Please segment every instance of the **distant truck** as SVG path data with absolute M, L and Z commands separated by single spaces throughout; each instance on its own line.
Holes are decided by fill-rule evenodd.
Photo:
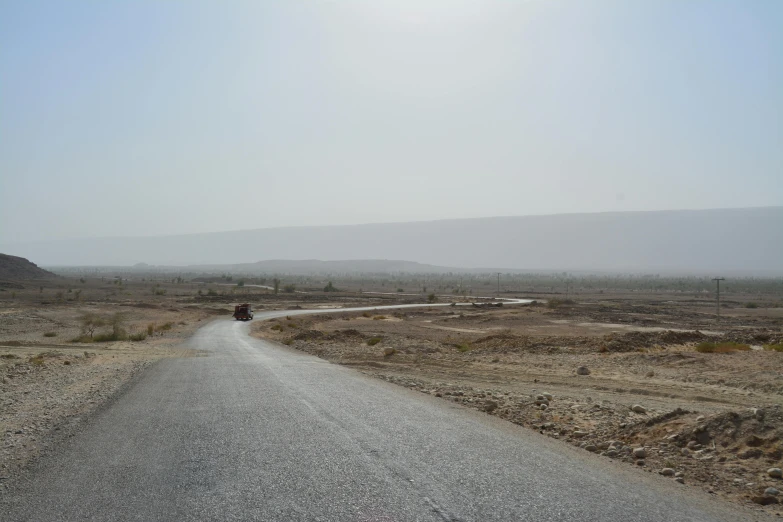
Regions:
M 245 321 L 253 319 L 253 315 L 252 308 L 250 304 L 245 303 L 245 304 L 236 305 L 234 310 L 233 316 L 236 320 L 240 320 Z

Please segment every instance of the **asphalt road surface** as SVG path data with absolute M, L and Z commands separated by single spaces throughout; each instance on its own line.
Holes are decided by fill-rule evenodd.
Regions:
M 206 324 L 188 343 L 207 352 L 206 356 L 163 360 L 149 368 L 124 394 L 84 424 L 83 428 L 43 459 L 0 500 L 0 521 L 187 521 L 192 520 L 329 521 L 391 522 L 396 521 L 750 521 L 749 511 L 740 510 L 664 478 L 618 464 L 490 416 L 377 380 L 343 367 L 248 336 L 249 324 L 222 319 Z M 256 320 L 281 313 L 257 313 Z

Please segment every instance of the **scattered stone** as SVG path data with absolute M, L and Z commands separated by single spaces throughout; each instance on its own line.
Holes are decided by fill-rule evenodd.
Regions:
M 590 371 L 586 366 L 579 366 L 576 371 L 577 375 L 590 375 L 591 372 Z
M 495 401 L 491 401 L 491 400 L 485 402 L 483 409 L 485 412 L 490 413 L 494 411 L 498 407 L 498 403 Z
M 671 468 L 663 468 L 660 472 L 661 475 L 666 476 L 674 476 L 675 474 L 675 470 Z
M 783 478 L 783 470 L 780 469 L 782 468 L 769 468 L 767 471 L 768 476 L 772 477 L 773 478 Z
M 548 408 L 547 404 L 542 404 L 538 407 L 543 411 L 546 411 Z
M 764 494 L 767 495 L 777 496 L 781 493 L 780 492 L 779 490 L 773 487 L 769 487 L 765 489 Z
M 705 420 L 705 416 L 703 415 L 698 415 L 696 419 L 697 422 L 701 422 L 701 421 Z
M 776 497 L 772 496 L 762 495 L 752 496 L 751 500 L 757 504 L 764 505 L 776 504 L 780 501 Z
M 642 459 L 646 458 L 647 454 L 645 448 L 642 447 L 633 449 L 633 456 L 638 459 Z
M 590 452 L 593 452 L 597 451 L 597 447 L 596 446 L 592 444 L 589 444 L 585 446 L 584 449 Z
M 546 400 L 551 401 L 553 400 L 553 395 L 549 393 L 544 392 L 541 394 Z
M 638 404 L 636 404 L 631 407 L 631 410 L 637 413 L 643 414 L 647 412 L 647 409 L 642 406 Z
M 639 466 L 644 466 L 645 464 L 645 460 L 641 459 L 637 460 L 636 460 L 635 464 Z
M 682 477 L 676 477 L 675 476 L 674 481 L 681 484 L 684 484 L 684 478 Z
M 589 434 L 585 431 L 577 430 L 572 433 L 573 437 L 577 438 L 581 438 Z

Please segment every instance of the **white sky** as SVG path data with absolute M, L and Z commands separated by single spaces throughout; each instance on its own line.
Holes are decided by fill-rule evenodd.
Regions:
M 783 202 L 783 2 L 767 1 L 438 1 L 389 0 L 369 2 L 5 2 L 0 7 L 0 242 L 79 237 L 170 234 L 298 225 L 320 225 L 593 211 L 767 206 Z

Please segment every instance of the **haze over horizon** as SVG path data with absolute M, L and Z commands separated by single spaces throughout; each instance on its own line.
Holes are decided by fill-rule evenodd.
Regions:
M 239 264 L 271 259 L 292 260 L 402 260 L 455 268 L 497 268 L 547 270 L 584 270 L 622 272 L 683 272 L 728 271 L 748 274 L 783 275 L 783 206 L 762 208 L 546 215 L 339 226 L 263 228 L 214 233 L 149 237 L 96 238 L 45 241 L 0 245 L 0 251 L 28 258 L 44 266 L 132 265 L 138 263 L 169 265 Z
M 326 2 L 159 2 L 107 3 L 34 0 L 0 4 L 0 244 L 77 238 L 161 236 L 296 226 L 398 223 L 464 218 L 598 212 L 767 207 L 783 203 L 783 1 L 564 1 L 397 0 Z

